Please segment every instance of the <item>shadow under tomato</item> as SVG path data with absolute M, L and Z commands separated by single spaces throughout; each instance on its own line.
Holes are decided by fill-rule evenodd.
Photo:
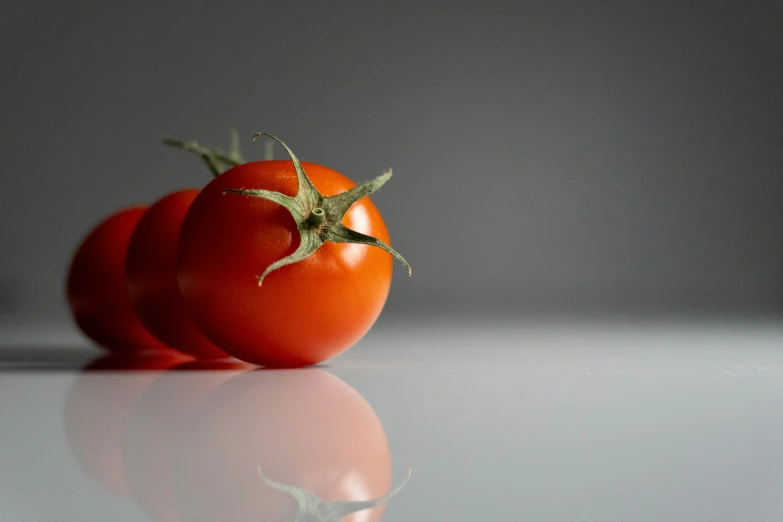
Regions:
M 87 350 L 82 346 L 72 346 L 52 347 L 43 349 L 37 346 L 6 346 L 0 348 L 0 372 L 4 373 L 21 372 L 73 372 L 83 368 L 98 355 L 105 355 L 95 350 Z
M 185 363 L 172 368 L 171 371 L 228 371 L 251 370 L 257 369 L 257 366 L 234 358 L 226 358 L 224 359 L 219 359 L 197 360 Z

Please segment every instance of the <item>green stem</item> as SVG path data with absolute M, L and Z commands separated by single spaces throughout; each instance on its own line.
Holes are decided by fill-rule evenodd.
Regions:
M 162 141 L 163 144 L 194 153 L 202 157 L 214 175 L 216 176 L 227 170 L 221 167 L 220 162 L 233 168 L 244 163 L 241 158 L 238 149 L 233 146 L 231 154 L 226 154 L 219 149 L 203 146 L 193 140 L 179 140 L 165 137 Z
M 288 196 L 278 192 L 261 189 L 236 188 L 223 190 L 224 194 L 231 193 L 268 200 L 283 206 L 290 213 L 296 224 L 300 237 L 299 247 L 294 253 L 269 265 L 257 279 L 259 287 L 269 273 L 284 266 L 296 263 L 310 256 L 326 242 L 359 244 L 377 247 L 391 254 L 405 266 L 410 277 L 412 268 L 401 255 L 380 239 L 357 232 L 342 225 L 342 219 L 354 203 L 380 189 L 391 178 L 391 169 L 375 179 L 361 184 L 347 191 L 331 196 L 324 196 L 317 189 L 307 175 L 299 159 L 287 145 L 274 135 L 262 131 L 253 136 L 254 141 L 261 136 L 265 136 L 278 143 L 286 150 L 293 164 L 297 177 L 298 190 L 296 196 Z
M 245 163 L 241 153 L 239 134 L 236 129 L 232 129 L 230 133 L 230 141 L 229 158 L 233 159 L 237 164 L 241 164 Z
M 268 139 L 265 145 L 264 160 L 269 161 L 273 160 L 274 158 L 274 141 Z
M 325 219 L 326 214 L 322 208 L 314 208 L 311 212 L 307 219 L 308 226 L 312 229 L 316 229 L 320 227 L 323 223 Z

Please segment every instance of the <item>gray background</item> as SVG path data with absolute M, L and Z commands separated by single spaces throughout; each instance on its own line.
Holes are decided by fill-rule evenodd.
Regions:
M 174 189 L 205 184 L 210 176 L 196 158 L 157 144 L 164 134 L 224 145 L 231 125 L 241 130 L 246 156 L 260 158 L 264 146 L 248 141 L 253 132 L 268 129 L 287 141 L 301 158 L 330 166 L 361 182 L 392 166 L 396 176 L 376 197 L 396 246 L 414 266 L 412 280 L 398 266 L 387 313 L 433 314 L 562 311 L 720 312 L 776 315 L 783 301 L 783 146 L 783 4 L 775 0 L 748 2 L 220 2 L 4 2 L 0 3 L 0 109 L 4 180 L 0 198 L 0 313 L 7 321 L 22 317 L 67 320 L 63 284 L 72 249 L 95 222 L 124 205 L 153 201 Z

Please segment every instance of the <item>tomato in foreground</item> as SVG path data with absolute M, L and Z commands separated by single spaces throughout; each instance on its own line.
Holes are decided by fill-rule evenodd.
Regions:
M 187 213 L 180 232 L 177 268 L 179 287 L 195 323 L 214 344 L 238 359 L 269 367 L 297 367 L 315 364 L 336 356 L 356 343 L 373 326 L 385 303 L 390 287 L 394 257 L 405 261 L 388 246 L 389 236 L 380 212 L 366 196 L 378 188 L 391 176 L 391 172 L 358 187 L 341 173 L 315 163 L 300 163 L 287 146 L 292 161 L 262 161 L 242 164 L 219 175 L 198 194 Z
M 128 246 L 132 233 L 146 211 L 147 206 L 136 206 L 119 211 L 105 219 L 88 234 L 76 251 L 69 270 L 67 284 L 67 299 L 75 321 L 84 334 L 98 344 L 111 351 L 153 351 L 170 349 L 147 330 L 136 314 L 128 294 L 125 277 L 125 265 Z
M 176 249 L 181 226 L 186 213 L 199 191 L 195 189 L 186 189 L 169 194 L 152 205 L 140 220 L 130 240 L 126 263 L 127 290 L 138 316 L 149 331 L 166 344 L 182 352 L 204 359 L 229 357 L 204 336 L 193 321 L 188 313 L 178 287 L 176 273 Z

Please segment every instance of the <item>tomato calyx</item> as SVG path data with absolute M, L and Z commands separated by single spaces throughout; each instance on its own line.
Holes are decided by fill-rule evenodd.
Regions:
M 227 170 L 245 163 L 241 152 L 238 132 L 232 128 L 230 135 L 230 145 L 227 153 L 217 148 L 203 146 L 195 140 L 182 140 L 170 138 L 164 138 L 161 142 L 165 145 L 181 149 L 188 152 L 192 152 L 200 156 L 205 162 L 212 173 L 215 177 L 221 174 Z M 271 149 L 267 149 L 266 159 L 271 159 Z
M 315 187 L 306 174 L 300 161 L 289 147 L 277 137 L 265 132 L 259 132 L 252 137 L 254 141 L 261 136 L 266 136 L 277 142 L 286 150 L 294 165 L 298 181 L 298 190 L 296 196 L 292 197 L 278 192 L 259 189 L 225 189 L 224 194 L 232 193 L 265 199 L 276 203 L 287 209 L 296 223 L 300 236 L 300 245 L 294 253 L 271 264 L 257 279 L 259 287 L 268 274 L 284 266 L 298 262 L 310 256 L 326 242 L 361 244 L 372 246 L 383 249 L 404 264 L 410 277 L 412 268 L 401 255 L 380 239 L 357 232 L 343 225 L 342 220 L 347 211 L 356 201 L 377 191 L 392 177 L 391 168 L 380 176 L 334 196 L 323 196 Z
M 293 522 L 316 520 L 326 522 L 339 522 L 347 515 L 375 507 L 386 502 L 400 492 L 410 480 L 411 474 L 409 467 L 407 477 L 396 487 L 384 496 L 365 501 L 341 501 L 327 502 L 319 498 L 305 489 L 290 485 L 280 483 L 270 479 L 264 475 L 259 465 L 257 471 L 259 475 L 266 484 L 275 489 L 290 494 L 297 502 L 299 508 Z

